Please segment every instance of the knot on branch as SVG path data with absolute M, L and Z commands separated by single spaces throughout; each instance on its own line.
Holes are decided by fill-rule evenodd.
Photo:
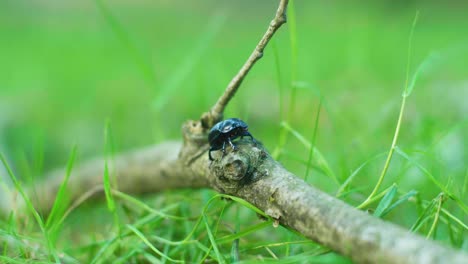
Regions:
M 211 165 L 211 172 L 214 174 L 212 186 L 214 186 L 216 190 L 222 193 L 234 195 L 242 188 L 243 188 L 267 175 L 267 170 L 262 170 L 263 166 L 261 166 L 268 155 L 259 142 L 254 142 L 249 139 L 244 139 L 236 142 L 236 151 L 227 146 L 224 158 L 221 150 L 219 152 Z
M 185 160 L 190 163 L 195 159 L 199 157 L 204 151 L 208 149 L 208 138 L 207 140 L 208 131 L 202 124 L 200 121 L 188 120 L 190 121 L 185 122 L 182 128 L 182 132 L 184 140 L 183 141 L 183 146 L 179 154 L 179 157 Z

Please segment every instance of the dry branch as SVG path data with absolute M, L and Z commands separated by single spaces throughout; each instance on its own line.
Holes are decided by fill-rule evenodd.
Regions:
M 237 142 L 238 150 L 233 152 L 228 147 L 228 154 L 223 158 L 219 157 L 212 162 L 208 158 L 207 129 L 217 120 L 221 118 L 225 107 L 256 60 L 260 58 L 264 48 L 274 33 L 285 21 L 286 0 L 282 0 L 275 17 L 261 41 L 239 73 L 229 85 L 226 91 L 211 110 L 198 121 L 187 121 L 183 127 L 183 143 L 175 142 L 168 142 L 146 149 L 121 155 L 115 158 L 114 165 L 117 184 L 120 191 L 137 194 L 179 188 L 212 188 L 220 192 L 243 198 L 260 209 L 283 225 L 296 230 L 303 235 L 328 247 L 359 263 L 468 263 L 468 255 L 423 238 L 399 227 L 369 215 L 309 185 L 276 162 L 260 144 L 247 140 Z M 102 183 L 103 160 L 96 160 L 85 164 L 74 170 L 71 177 L 71 198 L 75 200 L 82 194 L 90 190 L 101 189 Z M 36 187 L 37 192 L 41 196 L 36 200 L 36 207 L 46 213 L 51 207 L 64 171 L 56 171 L 49 175 L 50 179 Z
M 147 149 L 118 156 L 115 161 L 118 184 L 124 192 L 137 193 L 156 192 L 167 189 L 208 187 L 224 193 L 242 198 L 260 209 L 283 225 L 293 229 L 305 236 L 326 246 L 335 251 L 347 256 L 357 263 L 467 263 L 468 257 L 465 253 L 457 251 L 421 237 L 391 223 L 385 222 L 353 207 L 309 185 L 301 179 L 288 171 L 271 157 L 263 147 L 248 140 L 237 142 L 239 149 L 234 152 L 230 151 L 223 159 L 217 159 L 211 163 L 205 151 L 200 155 L 197 147 L 188 152 L 187 140 L 181 150 L 181 144 L 176 142 L 165 143 Z M 96 160 L 80 166 L 72 175 L 74 185 L 73 196 L 76 200 L 81 193 L 101 187 L 103 160 Z M 53 171 L 50 181 L 41 185 L 41 194 L 48 198 L 38 200 L 37 207 L 45 211 L 49 210 L 63 174 Z M 191 135 L 200 128 L 186 131 Z

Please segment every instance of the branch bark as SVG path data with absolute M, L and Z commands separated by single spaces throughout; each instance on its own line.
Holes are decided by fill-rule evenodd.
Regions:
M 328 247 L 359 263 L 468 263 L 468 255 L 419 236 L 392 224 L 369 215 L 309 185 L 286 169 L 273 159 L 261 144 L 245 139 L 237 142 L 238 149 L 234 152 L 227 148 L 227 155 L 222 158 L 218 152 L 214 153 L 215 159 L 212 163 L 208 158 L 207 131 L 217 120 L 221 119 L 225 107 L 254 63 L 260 58 L 264 48 L 275 32 L 285 21 L 285 14 L 288 1 L 282 0 L 274 18 L 264 36 L 248 60 L 231 82 L 223 95 L 209 112 L 204 114 L 199 121 L 187 121 L 183 127 L 183 142 L 168 142 L 146 149 L 121 155 L 115 158 L 114 162 L 117 184 L 121 191 L 136 194 L 179 188 L 212 188 L 220 192 L 242 198 L 259 208 L 283 225 L 296 230 L 303 235 Z M 102 176 L 104 161 L 100 159 L 82 165 L 73 171 L 69 185 L 73 187 L 70 193 L 72 200 L 76 200 L 89 190 L 102 189 Z M 38 185 L 35 192 L 41 195 L 35 200 L 36 208 L 43 212 L 50 211 L 64 172 L 63 170 L 50 173 L 49 180 Z M 14 208 L 3 208 L 7 211 Z
M 168 189 L 181 188 L 212 188 L 220 192 L 242 198 L 260 209 L 283 225 L 297 231 L 306 237 L 318 242 L 358 263 L 468 263 L 468 255 L 419 236 L 393 224 L 367 214 L 311 186 L 287 170 L 272 158 L 264 147 L 257 143 L 245 139 L 237 142 L 238 149 L 234 152 L 229 149 L 225 157 L 220 159 L 221 153 L 214 153 L 217 157 L 213 162 L 209 161 L 206 149 L 201 153 L 196 141 L 174 142 L 164 143 L 150 148 L 118 156 L 115 160 L 118 184 L 123 192 L 136 193 L 156 192 Z M 76 169 L 72 176 L 74 190 L 71 195 L 76 200 L 80 194 L 92 189 L 101 189 L 103 160 L 95 160 Z M 62 177 L 63 173 L 53 172 L 49 181 L 41 185 L 39 193 L 44 196 L 37 200 L 36 207 L 46 213 L 50 209 Z M 184 131 L 192 139 L 196 129 Z M 187 123 L 192 127 L 193 121 Z

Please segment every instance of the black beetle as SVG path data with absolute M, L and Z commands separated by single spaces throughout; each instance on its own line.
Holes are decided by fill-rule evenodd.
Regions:
M 214 151 L 222 149 L 224 157 L 225 151 L 225 147 L 226 143 L 229 143 L 233 150 L 236 150 L 236 146 L 231 141 L 241 136 L 241 140 L 245 136 L 249 136 L 253 140 L 254 140 L 253 136 L 248 132 L 248 125 L 240 119 L 236 118 L 231 118 L 219 122 L 213 126 L 209 133 L 208 138 L 210 146 L 209 155 L 209 159 L 212 160 L 211 151 Z

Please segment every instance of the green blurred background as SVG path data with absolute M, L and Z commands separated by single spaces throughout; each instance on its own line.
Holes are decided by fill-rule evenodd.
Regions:
M 0 151 L 5 154 L 20 177 L 41 175 L 47 170 L 65 165 L 73 144 L 78 146 L 79 162 L 104 154 L 104 130 L 106 119 L 110 120 L 117 151 L 135 149 L 167 140 L 181 138 L 181 124 L 188 119 L 195 119 L 212 106 L 253 49 L 275 12 L 278 1 L 231 1 L 227 0 L 181 1 L 120 0 L 116 1 L 33 1 L 1 0 L 0 5 Z M 411 75 L 432 51 L 437 55 L 422 72 L 407 103 L 398 145 L 466 203 L 467 176 L 468 50 L 468 3 L 461 1 L 361 1 L 355 4 L 344 1 L 318 1 L 296 0 L 294 4 L 295 19 L 281 28 L 228 107 L 225 117 L 240 117 L 249 124 L 251 132 L 272 152 L 277 146 L 282 122 L 288 114 L 291 90 L 296 89 L 296 97 L 289 124 L 308 139 L 312 138 L 319 99 L 323 100 L 315 143 L 341 182 L 363 163 L 388 150 L 393 136 L 405 83 L 409 34 L 417 9 L 421 13 L 414 32 L 410 69 Z M 434 198 L 442 191 L 413 165 L 396 154 L 384 183 L 386 188 L 395 181 L 403 193 L 415 188 L 426 201 Z M 360 171 L 350 186 L 350 194 L 342 198 L 352 204 L 357 205 L 372 191 L 386 157 L 382 154 Z M 306 168 L 299 160 L 307 160 L 308 150 L 290 134 L 279 161 L 299 176 L 304 176 Z M 404 205 L 386 218 L 410 227 L 420 213 L 410 205 Z M 312 183 L 331 194 L 339 187 L 320 171 L 313 170 L 307 179 Z M 450 199 L 443 206 L 466 223 L 467 217 Z M 439 240 L 449 241 L 448 235 L 440 232 Z

